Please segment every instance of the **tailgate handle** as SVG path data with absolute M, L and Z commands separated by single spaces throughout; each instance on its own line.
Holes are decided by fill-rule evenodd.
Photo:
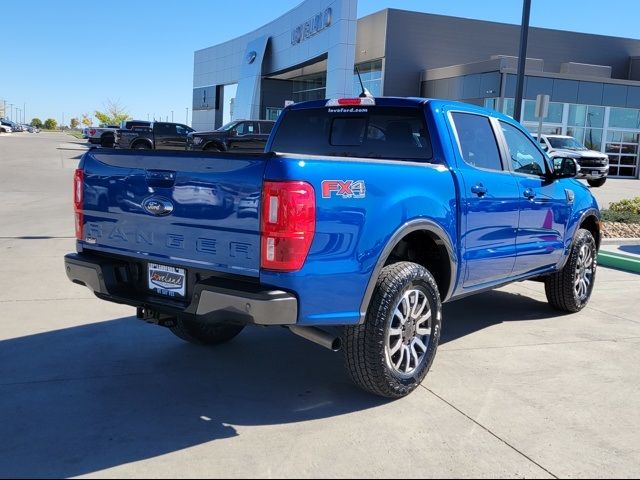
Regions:
M 154 170 L 146 170 L 146 179 L 148 186 L 153 187 L 171 187 L 174 185 L 176 178 L 176 172 L 172 171 Z

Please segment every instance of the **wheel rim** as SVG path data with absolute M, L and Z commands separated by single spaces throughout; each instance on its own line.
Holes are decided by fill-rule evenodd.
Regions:
M 403 377 L 410 377 L 417 371 L 426 358 L 432 329 L 432 311 L 428 298 L 423 291 L 416 289 L 406 291 L 397 304 L 386 335 L 386 346 L 385 350 L 388 367 L 397 374 Z
M 582 302 L 588 299 L 593 281 L 596 266 L 595 263 L 595 256 L 591 248 L 585 244 L 580 248 L 576 265 L 576 274 L 574 286 L 574 291 L 578 299 Z

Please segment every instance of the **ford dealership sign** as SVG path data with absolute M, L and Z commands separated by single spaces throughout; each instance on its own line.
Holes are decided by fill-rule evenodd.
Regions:
M 298 44 L 308 39 L 324 30 L 330 26 L 332 22 L 332 8 L 327 8 L 302 24 L 293 29 L 291 33 L 291 44 L 294 45 Z

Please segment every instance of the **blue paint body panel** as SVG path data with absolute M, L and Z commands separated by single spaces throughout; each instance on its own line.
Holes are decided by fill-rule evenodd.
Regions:
M 294 293 L 298 299 L 298 323 L 302 325 L 346 325 L 360 322 L 363 299 L 390 239 L 408 223 L 422 219 L 438 226 L 444 241 L 451 245 L 452 284 L 450 299 L 513 281 L 551 272 L 562 266 L 570 251 L 573 236 L 586 212 L 599 217 L 597 203 L 587 188 L 574 179 L 550 181 L 512 173 L 480 171 L 465 165 L 448 114 L 452 111 L 475 113 L 516 125 L 512 119 L 478 107 L 453 102 L 421 99 L 379 98 L 375 105 L 422 109 L 431 138 L 433 158 L 428 162 L 326 157 L 313 155 L 265 154 L 261 156 L 215 155 L 169 152 L 113 152 L 91 151 L 84 156 L 80 166 L 85 172 L 85 239 L 79 243 L 80 249 L 121 255 L 190 268 L 198 268 L 251 278 L 265 285 Z M 316 203 L 316 228 L 310 251 L 302 269 L 289 273 L 260 270 L 260 195 L 265 181 L 302 180 L 314 186 Z M 364 198 L 322 197 L 322 182 L 326 180 L 363 181 L 367 188 Z M 144 210 L 143 202 L 154 196 L 169 200 L 175 209 L 169 215 L 157 217 Z M 287 110 L 324 108 L 324 100 L 288 106 L 275 127 L 265 151 L 269 151 Z M 468 193 L 478 181 L 489 187 L 490 195 L 480 198 Z M 523 198 L 524 189 L 534 189 L 537 195 L 534 201 Z M 576 197 L 572 203 L 567 200 L 569 189 Z

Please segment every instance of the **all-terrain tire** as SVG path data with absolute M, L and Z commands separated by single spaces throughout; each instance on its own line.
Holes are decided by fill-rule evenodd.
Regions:
M 568 260 L 563 269 L 545 278 L 545 290 L 548 301 L 555 309 L 566 312 L 574 313 L 583 309 L 587 304 L 591 296 L 595 282 L 597 266 L 597 249 L 595 239 L 588 230 L 580 229 L 577 234 Z M 580 286 L 580 282 L 588 273 L 589 281 L 585 288 Z
M 169 328 L 176 336 L 190 343 L 198 345 L 206 345 L 210 346 L 225 343 L 233 339 L 244 329 L 243 325 L 230 324 L 224 323 L 208 323 L 198 322 L 180 319 L 176 319 L 175 326 Z
M 420 265 L 409 262 L 400 262 L 385 267 L 378 277 L 374 293 L 370 302 L 364 324 L 345 327 L 342 334 L 343 352 L 347 369 L 354 383 L 366 391 L 387 398 L 399 398 L 407 395 L 417 388 L 425 377 L 435 357 L 441 330 L 442 305 L 437 285 L 433 277 L 427 269 Z M 420 291 L 428 301 L 430 312 L 430 334 L 422 360 L 411 374 L 403 375 L 393 367 L 387 346 L 387 341 L 397 310 L 406 293 L 415 290 Z

